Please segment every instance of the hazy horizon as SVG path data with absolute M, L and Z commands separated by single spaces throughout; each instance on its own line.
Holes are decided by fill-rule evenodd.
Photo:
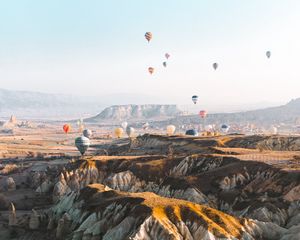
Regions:
M 14 90 L 35 91 L 46 93 L 59 93 L 90 96 L 98 96 L 121 93 L 145 95 L 150 95 L 168 99 L 173 103 L 186 105 L 191 104 L 191 96 L 195 94 L 199 95 L 199 106 L 216 106 L 220 109 L 224 106 L 249 104 L 267 102 L 272 104 L 285 103 L 300 96 L 298 92 L 300 75 L 298 64 L 300 33 L 298 25 L 300 21 L 300 2 L 295 0 L 282 1 L 278 0 L 252 1 L 168 1 L 111 1 L 107 2 L 91 1 L 59 1 L 43 2 L 28 0 L 2 3 L 0 19 L 0 68 L 1 88 Z M 167 68 L 163 68 L 162 64 L 166 51 L 171 55 Z M 146 31 L 153 32 L 153 40 L 148 44 L 144 37 Z M 155 72 L 151 77 L 147 71 L 148 66 L 155 66 Z M 220 63 L 216 72 L 211 66 L 214 62 Z M 269 49 L 272 53 L 271 59 L 267 59 L 265 53 Z M 121 99 L 125 104 L 128 99 Z

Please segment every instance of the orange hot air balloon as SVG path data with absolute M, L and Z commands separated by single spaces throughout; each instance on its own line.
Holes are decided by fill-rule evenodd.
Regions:
M 150 32 L 146 32 L 145 35 L 145 37 L 148 42 L 149 43 L 152 38 L 152 33 Z
M 201 118 L 205 118 L 207 114 L 208 113 L 204 110 L 201 110 L 199 113 L 199 114 Z
M 68 124 L 64 124 L 66 125 L 63 125 L 63 129 L 66 134 L 70 132 L 71 128 L 72 127 Z
M 153 67 L 149 67 L 148 70 L 150 74 L 153 74 L 154 70 L 154 68 Z

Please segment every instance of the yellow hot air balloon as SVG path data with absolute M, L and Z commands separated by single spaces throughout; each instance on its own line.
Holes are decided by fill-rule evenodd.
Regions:
M 124 132 L 123 128 L 119 128 L 121 127 L 117 128 L 114 130 L 114 134 L 115 134 L 117 138 L 121 138 Z
M 174 133 L 176 129 L 177 128 L 173 125 L 168 125 L 167 128 L 167 135 L 169 135 L 169 136 L 174 134 Z

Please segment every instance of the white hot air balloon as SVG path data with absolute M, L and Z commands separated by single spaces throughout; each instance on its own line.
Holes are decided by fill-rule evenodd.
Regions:
M 83 136 L 84 136 L 90 139 L 92 135 L 92 131 L 89 129 L 84 129 L 83 132 Z
M 166 131 L 167 129 L 167 135 L 169 135 L 169 136 L 174 134 L 176 129 L 177 128 L 173 125 L 168 125 Z
M 129 138 L 130 136 L 130 138 L 134 136 L 135 129 L 133 127 L 127 126 L 126 131 L 126 132 L 128 136 Z
M 143 124 L 142 128 L 145 130 L 147 130 L 149 127 L 150 126 L 148 122 L 145 122 L 147 123 Z
M 80 153 L 81 153 L 83 156 L 85 152 L 86 152 L 90 145 L 90 141 L 89 138 L 82 136 L 81 137 L 77 137 L 75 140 L 75 145 Z
M 129 124 L 125 121 L 121 123 L 122 128 L 125 129 L 126 129 L 128 125 Z

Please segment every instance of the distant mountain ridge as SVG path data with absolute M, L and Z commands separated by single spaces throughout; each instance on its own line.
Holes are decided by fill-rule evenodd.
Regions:
M 106 108 L 100 113 L 94 117 L 85 120 L 91 122 L 95 122 L 103 120 L 124 120 L 141 119 L 139 120 L 146 119 L 151 119 L 168 118 L 175 117 L 183 113 L 181 111 L 176 105 L 147 104 L 141 105 L 130 104 L 128 105 L 116 105 Z

